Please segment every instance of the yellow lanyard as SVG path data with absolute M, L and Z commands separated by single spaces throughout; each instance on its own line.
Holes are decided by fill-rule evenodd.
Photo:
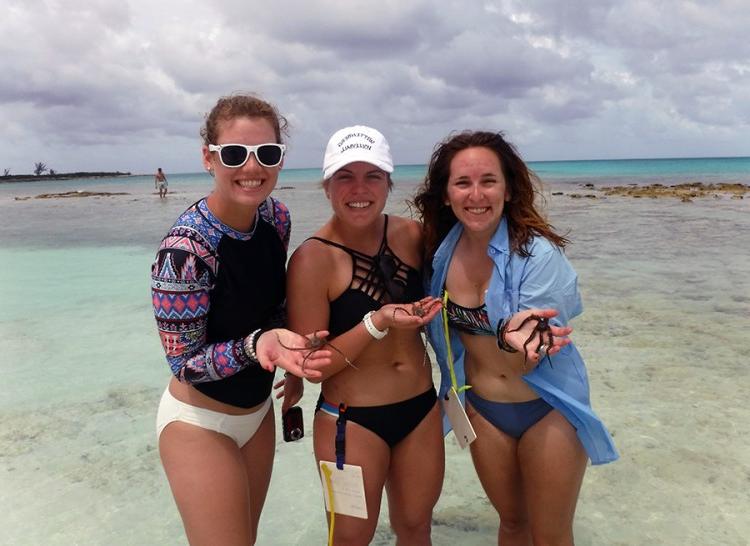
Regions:
M 447 356 L 452 386 L 456 393 L 460 393 L 471 388 L 471 385 L 465 385 L 461 387 L 458 386 L 457 379 L 454 368 L 454 361 L 450 339 L 449 327 L 448 322 L 447 305 L 449 297 L 447 289 L 444 289 L 442 313 L 443 323 L 443 329 L 447 352 Z
M 330 515 L 330 519 L 328 543 L 329 546 L 333 546 L 334 529 L 335 519 L 334 498 L 334 494 L 331 477 L 332 473 L 326 464 L 322 464 L 322 470 L 326 484 L 329 499 Z

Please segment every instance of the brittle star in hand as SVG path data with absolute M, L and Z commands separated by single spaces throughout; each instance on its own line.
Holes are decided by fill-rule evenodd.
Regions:
M 416 316 L 421 318 L 427 315 L 432 309 L 436 305 L 440 304 L 438 300 L 432 302 L 429 306 L 425 307 L 421 302 L 416 302 L 411 305 L 411 311 L 410 311 L 403 307 L 395 307 L 393 313 L 393 318 L 395 322 L 396 312 L 399 311 L 405 313 L 410 316 Z
M 546 345 L 545 356 L 552 368 L 552 362 L 548 352 L 553 346 L 554 341 L 548 318 L 535 315 L 532 314 L 525 318 L 518 327 L 512 330 L 506 330 L 504 334 L 520 331 L 526 323 L 532 320 L 537 322 L 534 328 L 524 344 L 524 354 L 527 355 L 527 346 L 539 333 L 539 342 L 535 352 L 539 353 L 540 349 Z M 547 337 L 545 342 L 545 333 Z
M 416 316 L 421 318 L 427 315 L 432 309 L 436 305 L 440 303 L 439 301 L 434 301 L 427 308 L 419 302 L 412 303 L 411 312 L 405 308 L 399 307 L 394 308 L 393 314 L 393 318 L 395 322 L 396 311 L 400 311 L 403 312 L 410 316 Z M 423 340 L 424 345 L 423 366 L 427 365 L 429 361 L 427 354 L 427 343 Z M 420 330 L 427 338 L 424 325 Z
M 319 337 L 315 331 L 310 338 L 307 339 L 305 347 L 291 347 L 284 344 L 278 334 L 276 334 L 279 343 L 284 349 L 295 351 L 309 351 L 304 357 L 301 367 L 303 372 L 305 371 L 305 365 L 310 356 L 316 351 L 326 346 L 327 346 L 340 354 L 348 365 L 356 369 L 359 369 L 349 359 L 345 354 L 331 343 L 324 337 Z

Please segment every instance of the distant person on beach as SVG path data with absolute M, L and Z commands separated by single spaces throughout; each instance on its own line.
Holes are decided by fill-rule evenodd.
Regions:
M 536 179 L 513 148 L 498 132 L 464 132 L 450 137 L 435 147 L 424 183 L 414 199 L 424 224 L 427 262 L 431 265 L 430 295 L 444 300 L 444 314 L 427 327 L 442 371 L 440 399 L 453 387 L 471 387 L 465 391 L 465 408 L 477 437 L 470 445 L 474 465 L 487 496 L 500 517 L 499 544 L 573 544 L 572 527 L 577 500 L 588 459 L 594 464 L 608 463 L 618 457 L 610 435 L 590 406 L 588 378 L 583 360 L 567 336 L 573 330 L 563 326 L 582 311 L 576 275 L 562 251 L 568 241 L 543 218 L 534 205 Z
M 190 544 L 253 544 L 270 480 L 275 448 L 275 425 L 271 391 L 276 366 L 285 369 L 290 378 L 276 385 L 284 388 L 283 412 L 301 397 L 301 377 L 319 378 L 324 367 L 331 362 L 329 350 L 299 352 L 284 347 L 306 347 L 308 339 L 280 327 L 285 323 L 285 267 L 291 222 L 286 205 L 272 197 L 286 149 L 281 139 L 287 123 L 274 106 L 252 95 L 235 95 L 221 98 L 209 113 L 201 131 L 203 164 L 214 178 L 213 192 L 185 210 L 162 241 L 152 268 L 152 298 L 157 326 L 173 376 L 162 397 L 157 416 L 157 432 L 161 459 Z
M 437 299 L 424 297 L 421 272 L 422 241 L 420 225 L 413 220 L 382 214 L 392 183 L 393 162 L 387 141 L 379 131 L 360 125 L 337 130 L 328 143 L 323 164 L 323 188 L 333 210 L 332 218 L 310 238 L 303 242 L 291 257 L 288 271 L 289 325 L 294 331 L 330 330 L 333 364 L 311 381 L 323 382 L 314 420 L 314 446 L 316 461 L 328 461 L 335 470 L 349 464 L 361 468 L 367 509 L 367 519 L 336 513 L 327 515 L 335 544 L 369 544 L 376 529 L 384 486 L 388 495 L 390 522 L 399 544 L 419 545 L 430 544 L 432 510 L 442 489 L 444 454 L 440 416 L 429 362 L 419 330 L 439 313 L 440 305 Z
M 167 193 L 167 189 L 168 185 L 167 178 L 160 166 L 154 176 L 155 180 L 155 189 L 158 189 L 160 198 L 165 198 Z

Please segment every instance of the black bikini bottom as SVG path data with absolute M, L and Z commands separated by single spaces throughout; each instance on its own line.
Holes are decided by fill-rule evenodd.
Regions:
M 392 448 L 412 432 L 422 421 L 436 403 L 437 397 L 434 387 L 430 387 L 427 391 L 410 399 L 391 404 L 376 406 L 364 406 L 360 407 L 346 406 L 343 412 L 339 412 L 339 407 L 327 402 L 321 393 L 316 406 L 316 411 L 322 411 L 337 418 L 343 417 L 364 427 L 376 434 Z

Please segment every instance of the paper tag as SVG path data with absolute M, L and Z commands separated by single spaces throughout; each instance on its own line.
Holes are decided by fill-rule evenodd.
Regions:
M 444 411 L 448 417 L 457 440 L 461 448 L 463 449 L 476 439 L 476 434 L 455 389 L 452 386 L 445 396 L 441 400 Z
M 362 467 L 344 464 L 343 470 L 338 470 L 335 463 L 319 460 L 321 482 L 324 494 L 326 510 L 332 512 L 330 492 L 333 491 L 333 510 L 336 514 L 347 515 L 367 520 L 367 510 L 362 471 Z

